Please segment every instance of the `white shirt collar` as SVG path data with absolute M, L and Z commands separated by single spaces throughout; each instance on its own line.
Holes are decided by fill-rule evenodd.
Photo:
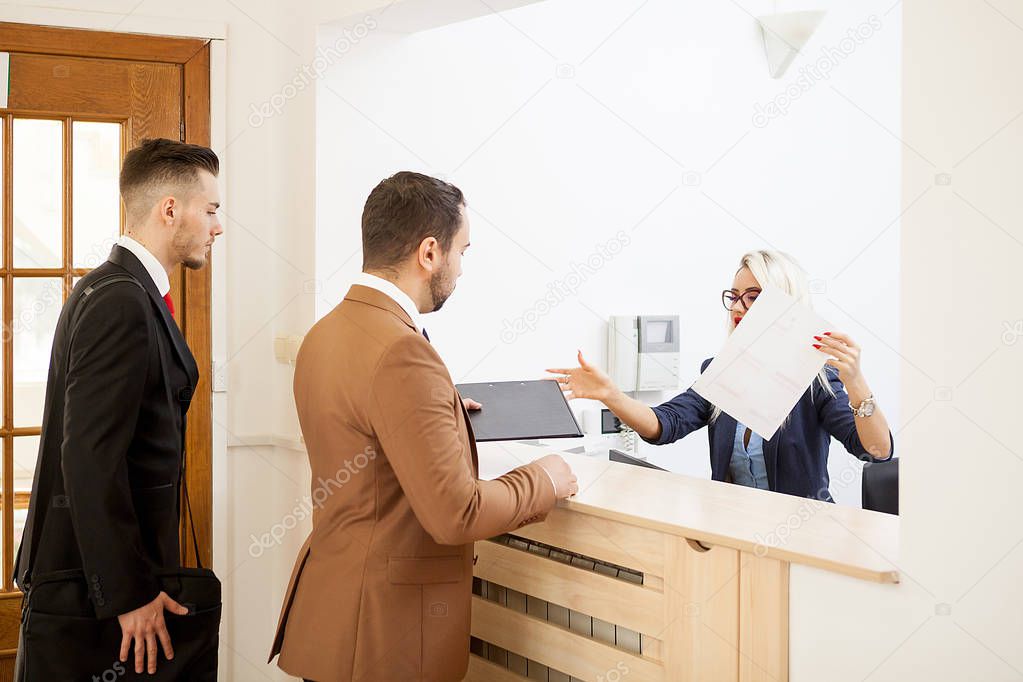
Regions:
M 416 328 L 417 332 L 422 332 L 423 328 L 421 315 L 417 307 L 409 296 L 392 282 L 368 273 L 362 272 L 357 275 L 353 283 L 374 289 L 388 296 L 400 306 L 409 316 Z
M 161 296 L 166 296 L 170 289 L 170 284 L 168 274 L 157 258 L 142 244 L 127 235 L 122 235 L 116 244 L 132 252 L 140 261 L 150 276 L 157 288 Z

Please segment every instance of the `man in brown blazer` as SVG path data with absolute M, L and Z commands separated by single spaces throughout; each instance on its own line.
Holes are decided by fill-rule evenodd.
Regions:
M 478 480 L 477 450 L 464 405 L 444 364 L 423 329 L 421 315 L 438 310 L 454 288 L 470 237 L 462 192 L 447 182 L 403 171 L 381 182 L 369 195 L 362 217 L 364 271 L 341 303 L 310 330 L 300 350 L 295 367 L 295 400 L 312 471 L 313 531 L 300 551 L 288 588 L 270 658 L 279 653 L 279 668 L 310 681 L 452 682 L 463 679 L 468 666 L 473 543 L 543 519 L 557 501 L 577 492 L 576 478 L 562 458 L 550 454 L 492 481 Z

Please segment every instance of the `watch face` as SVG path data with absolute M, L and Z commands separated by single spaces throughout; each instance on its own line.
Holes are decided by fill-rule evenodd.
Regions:
M 869 417 L 874 413 L 875 409 L 875 403 L 872 401 L 867 401 L 862 404 L 860 410 L 861 416 L 865 417 Z

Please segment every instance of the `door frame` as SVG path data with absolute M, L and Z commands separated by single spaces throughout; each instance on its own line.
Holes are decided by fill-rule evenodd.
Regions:
M 210 32 L 208 23 L 195 33 L 219 34 L 216 40 L 206 37 L 168 37 L 165 19 L 138 19 L 132 25 L 151 23 L 155 35 L 90 30 L 95 13 L 68 11 L 68 23 L 77 27 L 52 27 L 52 15 L 40 12 L 39 24 L 0 22 L 0 51 L 162 62 L 182 66 L 184 141 L 213 147 L 214 139 L 223 142 L 226 104 L 221 96 L 213 97 L 212 84 L 223 88 L 224 51 L 223 30 Z M 201 376 L 190 410 L 186 436 L 187 480 L 191 505 L 197 519 L 196 532 L 203 566 L 212 567 L 214 511 L 212 496 L 215 461 L 223 461 L 222 453 L 215 452 L 212 380 L 214 348 L 222 354 L 226 339 L 222 316 L 215 331 L 212 318 L 214 308 L 220 317 L 224 310 L 224 256 L 214 251 L 209 266 L 197 271 L 184 269 L 182 317 L 186 340 L 195 355 Z M 18 622 L 0 621 L 0 658 L 5 658 L 15 652 Z M 190 535 L 184 535 L 186 518 L 183 512 L 181 532 L 182 559 L 185 565 L 195 565 L 195 558 Z M 15 592 L 0 593 L 0 602 L 21 598 L 21 593 Z M 24 21 L 31 21 L 33 10 L 27 9 Z M 217 405 L 218 414 L 222 409 L 222 398 Z

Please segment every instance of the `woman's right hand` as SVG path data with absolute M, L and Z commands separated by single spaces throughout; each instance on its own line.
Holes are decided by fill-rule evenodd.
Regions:
M 617 388 L 606 374 L 598 368 L 586 362 L 580 349 L 577 356 L 579 367 L 573 368 L 553 368 L 545 370 L 554 375 L 566 397 L 570 399 L 583 398 L 605 402 L 617 392 Z
M 603 403 L 623 422 L 644 438 L 654 440 L 660 437 L 661 427 L 658 417 L 650 407 L 639 401 L 624 394 L 603 371 L 585 361 L 581 351 L 578 351 L 579 368 L 553 368 L 546 371 L 554 375 L 567 399 L 581 398 L 598 400 Z

